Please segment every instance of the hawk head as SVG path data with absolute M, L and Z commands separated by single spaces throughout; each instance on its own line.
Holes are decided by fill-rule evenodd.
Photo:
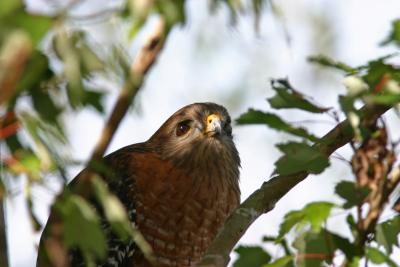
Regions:
M 224 168 L 228 165 L 234 169 L 238 169 L 240 162 L 239 156 L 232 139 L 232 133 L 231 120 L 227 111 L 223 106 L 213 103 L 196 103 L 186 106 L 174 113 L 156 132 L 148 141 L 152 145 L 162 158 L 170 160 L 177 164 L 191 168 Z

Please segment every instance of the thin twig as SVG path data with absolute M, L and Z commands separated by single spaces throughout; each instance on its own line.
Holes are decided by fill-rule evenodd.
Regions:
M 307 119 L 309 120 L 292 121 L 288 122 L 291 124 L 307 124 L 305 123 L 312 124 L 327 124 L 332 125 L 336 124 L 335 122 L 327 120 L 320 120 L 314 119 L 316 120 Z
M 343 156 L 336 152 L 335 151 L 331 157 L 336 159 L 347 164 L 348 165 L 352 164 L 351 163 L 350 161 Z

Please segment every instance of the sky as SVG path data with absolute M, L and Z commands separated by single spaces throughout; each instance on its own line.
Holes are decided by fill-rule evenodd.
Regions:
M 293 85 L 302 92 L 312 96 L 316 102 L 324 106 L 337 107 L 337 95 L 344 92 L 343 77 L 332 71 L 322 70 L 308 63 L 305 58 L 310 55 L 325 54 L 354 66 L 360 65 L 371 59 L 394 51 L 394 47 L 379 47 L 378 43 L 386 37 L 392 20 L 400 17 L 400 2 L 393 0 L 378 1 L 364 0 L 331 1 L 327 0 L 279 0 L 279 12 L 274 14 L 266 7 L 263 11 L 259 33 L 254 32 L 252 16 L 248 15 L 240 17 L 237 25 L 229 25 L 229 11 L 222 7 L 214 14 L 210 14 L 205 1 L 192 0 L 187 2 L 188 21 L 186 25 L 173 29 L 157 62 L 150 72 L 132 110 L 123 121 L 110 146 L 108 153 L 129 144 L 145 141 L 178 108 L 193 102 L 212 101 L 226 106 L 234 119 L 251 107 L 271 111 L 265 99 L 273 94 L 269 84 L 270 79 L 288 77 Z M 275 209 L 263 216 L 253 224 L 240 241 L 241 244 L 259 244 L 262 236 L 276 234 L 283 216 L 287 211 L 300 208 L 312 201 L 338 201 L 333 193 L 334 185 L 344 178 L 352 178 L 349 169 L 343 161 L 333 159 L 330 167 L 321 175 L 312 175 L 293 189 L 277 203 Z M 288 140 L 290 136 L 259 126 L 233 126 L 234 137 L 242 162 L 240 187 L 243 201 L 267 179 L 273 170 L 273 163 L 280 155 L 274 144 Z M 34 233 L 29 223 L 23 198 L 25 182 L 19 179 L 14 186 L 17 190 L 7 200 L 8 231 L 11 267 L 34 267 L 39 234 Z M 66 117 L 67 132 L 70 136 L 72 157 L 83 162 L 88 158 L 101 131 L 105 119 L 93 111 L 87 110 Z M 126 36 L 126 30 L 117 20 L 85 26 L 101 49 L 119 41 L 133 59 L 144 33 L 131 42 Z M 47 218 L 51 201 L 60 187 L 56 181 L 50 180 L 51 190 L 37 187 L 34 191 L 35 211 L 44 224 Z M 329 116 L 318 116 L 302 126 L 319 135 L 325 133 L 336 124 Z M 75 12 L 82 15 L 113 6 L 115 1 L 86 0 Z M 108 113 L 117 95 L 117 87 L 112 81 L 98 80 L 110 93 L 106 100 Z M 279 111 L 280 116 L 290 121 L 297 122 L 311 119 L 309 114 L 296 111 Z M 328 220 L 328 228 L 344 235 L 348 234 L 340 214 Z M 49 1 L 29 0 L 28 5 L 31 10 L 44 10 Z M 399 120 L 392 114 L 387 114 L 387 119 L 393 129 L 400 125 Z M 350 151 L 346 147 L 338 152 L 342 156 L 349 159 Z M 81 170 L 79 166 L 68 171 L 71 179 Z

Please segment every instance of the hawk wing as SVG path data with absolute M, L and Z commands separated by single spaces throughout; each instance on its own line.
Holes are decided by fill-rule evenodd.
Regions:
M 135 193 L 135 171 L 134 167 L 136 158 L 137 154 L 151 153 L 144 142 L 127 146 L 107 155 L 104 159 L 105 174 L 100 175 L 106 183 L 110 191 L 117 196 L 126 209 L 130 221 L 134 224 L 136 220 Z M 101 223 L 103 230 L 107 237 L 108 253 L 105 262 L 99 262 L 97 266 L 116 266 L 120 267 L 127 266 L 132 266 L 132 263 L 134 254 L 139 252 L 133 240 L 130 239 L 129 242 L 125 242 L 118 237 L 112 230 L 110 225 L 104 217 L 100 204 L 94 198 L 90 198 L 89 201 L 99 212 L 102 218 Z M 40 244 L 39 254 L 37 262 L 37 266 L 53 266 L 48 262 L 49 258 L 46 254 L 43 243 L 45 242 L 47 229 L 44 229 Z M 85 266 L 85 262 L 79 250 L 77 249 L 71 249 L 68 253 L 70 263 L 72 267 Z M 83 169 L 71 182 L 68 186 L 73 192 L 79 181 L 84 171 Z M 49 228 L 55 216 L 52 214 L 45 228 Z

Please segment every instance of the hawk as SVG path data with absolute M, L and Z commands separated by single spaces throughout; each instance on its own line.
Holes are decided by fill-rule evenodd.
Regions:
M 103 161 L 119 179 L 111 179 L 103 174 L 103 177 L 109 188 L 120 200 L 127 210 L 129 218 L 137 227 L 152 247 L 155 255 L 157 266 L 191 266 L 200 260 L 225 220 L 240 203 L 239 176 L 240 159 L 232 137 L 231 119 L 226 109 L 220 105 L 213 103 L 194 103 L 178 110 L 145 142 L 126 146 L 106 156 Z M 119 266 L 142 267 L 151 266 L 133 242 L 125 243 L 108 230 L 108 256 L 104 262 L 98 262 L 98 266 Z M 83 266 L 84 262 L 78 251 L 69 251 L 70 266 Z M 45 252 L 39 251 L 37 266 L 51 266 Z M 46 238 L 46 229 L 41 239 L 41 251 Z M 79 174 L 72 183 L 79 179 Z M 50 219 L 46 227 L 52 223 Z

